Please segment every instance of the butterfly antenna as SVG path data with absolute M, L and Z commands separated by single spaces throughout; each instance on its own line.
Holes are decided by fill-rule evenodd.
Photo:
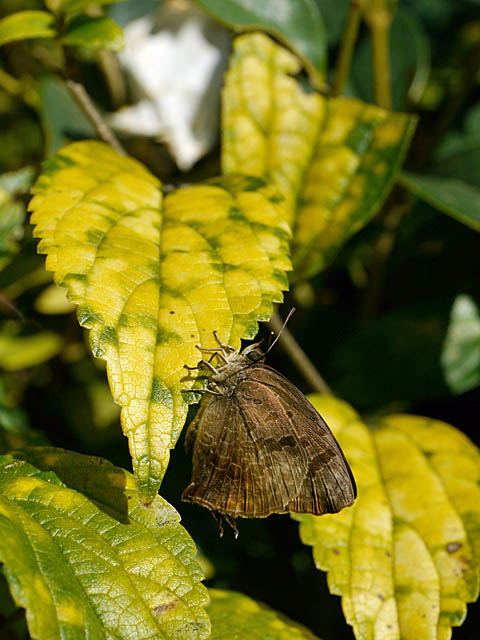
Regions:
M 267 347 L 265 353 L 268 353 L 269 349 L 270 351 L 270 346 L 272 342 L 272 340 L 275 334 L 274 331 L 271 331 L 269 335 L 269 337 Z
M 265 355 L 273 348 L 283 332 L 288 322 L 293 314 L 296 310 L 295 307 L 292 307 L 283 324 L 275 339 L 270 345 L 265 353 Z

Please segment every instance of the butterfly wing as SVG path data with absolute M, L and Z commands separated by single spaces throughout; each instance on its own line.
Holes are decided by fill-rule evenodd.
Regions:
M 254 412 L 245 413 L 236 395 L 230 397 L 212 396 L 206 397 L 197 418 L 189 428 L 187 439 L 191 442 L 194 437 L 192 481 L 182 494 L 182 499 L 200 504 L 215 512 L 236 517 L 265 517 L 273 513 L 282 513 L 288 496 L 296 496 L 300 490 L 307 465 L 306 459 L 291 437 L 282 445 L 291 447 L 290 455 L 285 455 L 274 442 L 279 435 L 273 428 L 265 432 L 263 411 L 259 419 Z M 268 399 L 261 399 L 261 395 L 252 401 L 266 403 Z M 272 409 L 271 420 L 276 415 L 277 407 Z M 259 439 L 258 430 L 264 430 L 264 436 Z M 246 398 L 242 395 L 242 406 Z
M 186 440 L 194 441 L 192 481 L 182 495 L 182 499 L 198 503 L 216 512 L 234 517 L 265 517 L 273 513 L 283 513 L 291 511 L 319 514 L 338 511 L 353 502 L 356 492 L 352 474 L 334 437 L 321 417 L 296 387 L 273 369 L 262 364 L 248 367 L 248 376 L 238 385 L 233 396 L 210 396 L 205 398 L 197 418 L 189 429 Z
M 307 466 L 299 492 L 286 503 L 284 511 L 290 511 L 320 515 L 324 513 L 335 513 L 354 502 L 357 494 L 355 480 L 348 464 L 335 438 L 326 423 L 307 399 L 290 381 L 268 366 L 262 364 L 251 366 L 246 384 L 241 385 L 237 393 L 238 400 L 248 414 L 249 396 L 253 396 L 266 387 L 269 391 L 269 398 L 276 398 L 276 403 L 284 408 L 284 414 L 276 427 L 286 435 L 292 435 L 307 461 Z M 244 388 L 248 388 L 248 395 L 243 401 Z M 284 453 L 288 456 L 289 452 L 287 448 Z M 282 436 L 277 442 L 282 443 Z

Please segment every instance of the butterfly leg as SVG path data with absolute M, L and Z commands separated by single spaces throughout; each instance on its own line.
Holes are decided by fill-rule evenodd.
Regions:
M 210 511 L 214 519 L 218 522 L 219 530 L 219 535 L 222 539 L 224 532 L 223 524 L 222 519 L 222 515 L 219 513 L 214 511 Z
M 192 388 L 190 389 L 181 389 L 182 394 L 183 393 L 197 393 L 201 394 L 204 393 L 217 396 L 225 395 L 221 393 L 210 389 L 198 389 Z
M 215 332 L 214 330 L 213 334 L 222 351 L 227 354 L 230 352 L 231 353 L 235 352 L 237 350 L 229 345 L 227 345 L 223 344 L 218 337 L 216 330 Z
M 227 514 L 225 514 L 225 520 L 227 523 L 233 530 L 235 538 L 236 540 L 238 537 L 239 533 L 235 518 Z

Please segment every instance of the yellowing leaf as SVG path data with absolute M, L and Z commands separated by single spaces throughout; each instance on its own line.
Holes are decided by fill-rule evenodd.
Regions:
M 328 571 L 328 582 L 331 592 L 342 596 L 343 609 L 348 623 L 352 624 L 357 640 L 448 640 L 452 626 L 460 626 L 466 614 L 466 604 L 478 597 L 480 545 L 480 457 L 478 449 L 458 430 L 442 422 L 418 416 L 397 415 L 377 420 L 371 432 L 352 409 L 338 399 L 312 395 L 312 401 L 334 431 L 350 463 L 358 485 L 358 497 L 354 505 L 338 514 L 324 516 L 294 515 L 300 522 L 300 534 L 303 542 L 312 546 L 315 562 L 318 568 Z
M 37 250 L 47 254 L 46 268 L 55 272 L 55 283 L 68 287 L 69 299 L 78 304 L 79 323 L 91 330 L 90 340 L 94 354 L 105 359 L 114 400 L 122 406 L 122 427 L 129 440 L 138 488 L 145 503 L 151 502 L 158 489 L 169 461 L 169 449 L 174 447 L 183 426 L 188 408 L 180 389 L 193 386 L 194 377 L 187 375 L 184 365 L 194 366 L 201 357 L 195 345 L 214 346 L 214 329 L 222 341 L 238 348 L 241 338 L 252 338 L 257 333 L 257 320 L 268 320 L 287 283 L 289 229 L 283 203 L 276 188 L 257 178 L 226 177 L 168 193 L 163 204 L 159 181 L 135 160 L 118 155 L 103 142 L 82 142 L 65 147 L 52 158 L 36 185 L 30 207 L 36 236 L 42 238 Z
M 289 205 L 290 219 L 294 228 L 293 257 L 296 277 L 310 277 L 322 269 L 346 240 L 368 222 L 378 210 L 388 193 L 405 155 L 416 121 L 414 116 L 390 112 L 351 98 L 328 99 L 317 93 L 306 93 L 292 76 L 300 71 L 301 65 L 297 58 L 262 33 L 242 35 L 236 39 L 223 97 L 223 125 L 222 158 L 224 173 L 242 173 L 264 177 L 280 188 Z
M 129 640 L 156 638 L 176 640 L 200 640 L 209 636 L 210 626 L 204 607 L 208 600 L 207 592 L 201 583 L 202 573 L 194 559 L 195 547 L 190 537 L 180 524 L 177 512 L 158 495 L 149 509 L 143 508 L 139 503 L 132 475 L 102 459 L 48 447 L 26 448 L 13 456 L 0 456 L 0 560 L 17 606 L 25 607 L 30 636 L 41 640 L 60 640 L 64 638 L 113 638 Z
M 264 605 L 246 596 L 236 592 L 216 589 L 210 589 L 209 593 L 211 600 L 208 610 L 211 619 L 212 627 L 211 640 L 266 640 L 318 640 L 310 631 Z

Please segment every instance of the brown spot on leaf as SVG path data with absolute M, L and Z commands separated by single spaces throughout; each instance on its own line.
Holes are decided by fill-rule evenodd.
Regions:
M 386 553 L 386 557 L 391 558 L 391 554 L 388 550 Z
M 334 548 L 333 547 L 332 551 L 335 555 L 339 555 L 340 553 L 340 551 L 338 549 Z
M 377 595 L 380 600 L 385 601 L 385 597 L 384 594 L 379 592 Z
M 463 545 L 459 542 L 451 542 L 446 545 L 446 549 L 448 554 L 452 554 L 459 550 Z
M 172 314 L 176 313 L 172 310 L 168 313 Z
M 159 605 L 156 607 L 154 607 L 153 611 L 156 616 L 165 614 L 168 611 L 175 607 L 175 603 L 171 602 L 172 603 L 167 603 Z

